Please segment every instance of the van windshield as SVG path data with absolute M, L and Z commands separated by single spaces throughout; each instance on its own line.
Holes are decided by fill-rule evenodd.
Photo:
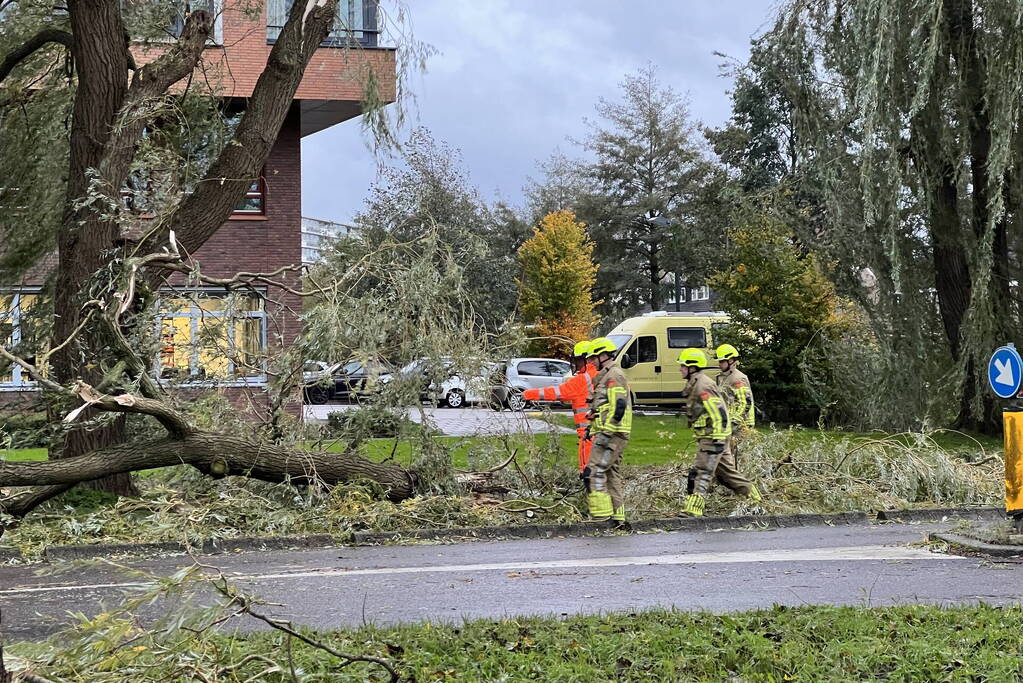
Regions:
M 610 339 L 620 351 L 624 349 L 632 337 L 632 335 L 626 334 L 615 334 L 607 336 L 609 340 Z

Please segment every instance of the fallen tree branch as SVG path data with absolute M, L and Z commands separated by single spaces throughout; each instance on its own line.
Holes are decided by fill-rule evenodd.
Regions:
M 272 618 L 254 610 L 252 605 L 259 604 L 248 596 L 237 592 L 222 574 L 211 582 L 214 588 L 233 603 L 239 605 L 240 611 L 266 624 L 272 628 L 283 632 L 294 638 L 344 661 L 338 668 L 343 668 L 357 662 L 373 663 L 379 665 L 389 673 L 391 682 L 395 683 L 400 680 L 400 676 L 388 660 L 370 655 L 354 654 L 342 652 L 303 634 L 294 629 L 293 625 L 289 622 Z
M 0 462 L 0 487 L 40 487 L 0 501 L 0 508 L 12 515 L 22 516 L 40 503 L 77 483 L 120 473 L 177 465 L 189 465 L 212 477 L 244 476 L 275 483 L 287 481 L 297 485 L 318 483 L 330 486 L 363 479 L 371 480 L 382 486 L 391 501 L 401 501 L 414 495 L 414 476 L 398 464 L 381 464 L 347 453 L 317 452 L 264 443 L 246 438 L 206 432 L 191 432 L 180 438 L 164 438 L 115 445 L 72 458 L 34 462 Z

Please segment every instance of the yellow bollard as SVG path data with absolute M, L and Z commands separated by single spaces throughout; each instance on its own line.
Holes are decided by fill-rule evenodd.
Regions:
M 1005 504 L 1007 516 L 1015 519 L 1017 529 L 1023 524 L 1023 408 L 1016 406 L 1003 410 L 1005 465 L 1005 483 L 1006 487 Z

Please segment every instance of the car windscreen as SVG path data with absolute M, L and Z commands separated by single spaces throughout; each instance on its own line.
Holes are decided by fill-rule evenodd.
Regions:
M 616 347 L 620 350 L 624 349 L 633 335 L 627 334 L 612 334 L 607 337 L 614 343 Z
M 340 372 L 344 374 L 352 374 L 357 372 L 361 369 L 362 365 L 360 361 L 351 361 L 342 367 Z

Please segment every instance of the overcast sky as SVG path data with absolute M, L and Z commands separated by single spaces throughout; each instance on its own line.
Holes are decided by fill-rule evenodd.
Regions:
M 429 128 L 436 139 L 460 150 L 468 175 L 486 200 L 500 198 L 516 206 L 522 203 L 522 189 L 529 176 L 537 176 L 536 165 L 558 148 L 571 156 L 581 153 L 568 139 L 585 136 L 584 118 L 592 116 L 598 97 L 617 98 L 621 78 L 652 61 L 659 69 L 662 82 L 689 94 L 692 115 L 708 125 L 720 125 L 729 117 L 728 81 L 719 76 L 720 59 L 714 51 L 745 59 L 751 35 L 766 29 L 777 3 L 770 0 L 407 0 L 416 38 L 431 44 L 440 52 L 429 60 L 427 72 L 410 82 L 416 96 L 411 124 Z M 303 139 L 303 215 L 347 222 L 360 209 L 377 174 L 377 164 L 355 119 Z

